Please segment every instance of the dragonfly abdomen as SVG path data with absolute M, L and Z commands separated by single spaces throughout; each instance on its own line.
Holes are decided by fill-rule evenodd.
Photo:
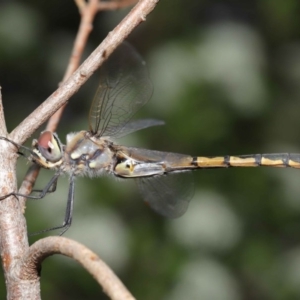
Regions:
M 294 153 L 277 153 L 273 154 L 256 154 L 250 155 L 232 156 L 206 157 L 193 157 L 192 165 L 193 165 L 197 168 L 207 168 L 246 167 L 257 167 L 261 166 L 276 167 L 285 167 L 300 168 L 300 154 Z

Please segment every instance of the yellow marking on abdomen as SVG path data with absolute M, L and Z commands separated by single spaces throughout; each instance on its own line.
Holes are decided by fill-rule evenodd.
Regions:
M 196 157 L 196 161 L 194 161 L 194 164 L 201 168 L 206 168 L 223 167 L 228 167 L 228 166 L 225 162 L 225 157 Z
M 300 154 L 286 153 L 276 153 L 272 154 L 257 154 L 251 155 L 231 156 L 209 157 L 194 157 L 192 161 L 192 165 L 197 168 L 209 168 L 244 167 L 256 167 L 260 166 L 279 167 L 285 167 L 300 168 Z
M 295 168 L 300 168 L 300 163 L 296 161 L 290 160 L 289 159 L 288 163 L 290 167 Z
M 255 167 L 260 165 L 255 157 L 244 157 L 234 156 L 230 156 L 229 159 L 229 163 L 228 161 L 229 166 L 236 167 Z
M 261 165 L 263 166 L 278 167 L 285 167 L 289 166 L 289 160 L 286 164 L 283 160 L 280 159 L 274 160 L 263 157 L 262 157 L 261 161 Z

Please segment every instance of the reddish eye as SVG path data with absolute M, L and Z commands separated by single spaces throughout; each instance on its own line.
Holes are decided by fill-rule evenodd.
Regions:
M 42 132 L 39 138 L 37 143 L 38 149 L 43 157 L 47 160 L 53 162 L 55 162 L 61 159 L 62 155 L 61 146 L 60 147 L 60 142 L 57 137 L 53 133 L 49 131 L 44 131 L 46 132 Z
M 47 148 L 49 147 L 49 141 L 50 143 L 53 137 L 53 134 L 49 131 L 44 131 L 46 132 L 42 132 L 38 140 L 38 144 L 40 147 Z

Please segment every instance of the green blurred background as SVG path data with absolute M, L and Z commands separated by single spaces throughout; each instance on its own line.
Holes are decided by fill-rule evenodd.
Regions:
M 167 220 L 157 215 L 145 206 L 133 182 L 105 178 L 95 179 L 81 178 L 76 180 L 76 199 L 73 225 L 65 235 L 87 245 L 110 265 L 137 299 L 151 300 L 156 299 L 170 300 L 193 299 L 209 300 L 272 299 L 300 299 L 300 194 L 299 171 L 292 169 L 245 168 L 194 171 L 196 192 L 186 214 L 178 220 Z M 128 39 L 146 59 L 154 86 L 154 96 L 136 117 L 150 117 L 166 120 L 166 126 L 139 132 L 120 140 L 125 145 L 197 155 L 226 155 L 277 152 L 300 152 L 299 134 L 295 128 L 300 128 L 300 35 L 299 0 L 232 1 L 194 0 L 161 0 L 156 9 Z M 79 15 L 73 1 L 1 1 L 0 6 L 0 82 L 9 132 L 54 91 L 61 80 L 66 67 L 79 22 Z M 43 263 L 41 286 L 43 299 L 108 299 L 90 275 L 75 262 L 62 256 L 53 256 Z M 67 195 L 68 177 L 61 179 L 57 192 L 41 201 L 28 201 L 26 215 L 29 233 L 62 224 Z M 67 132 L 87 129 L 88 111 L 98 80 L 95 75 L 70 101 L 58 129 L 62 142 Z M 86 51 L 86 56 L 126 14 L 126 10 L 98 14 Z M 36 186 L 44 186 L 51 176 L 51 172 L 43 171 Z M 27 169 L 26 162 L 20 160 L 18 168 L 20 183 Z M 0 298 L 5 299 L 4 277 L 0 274 Z M 31 243 L 43 236 L 29 238 Z

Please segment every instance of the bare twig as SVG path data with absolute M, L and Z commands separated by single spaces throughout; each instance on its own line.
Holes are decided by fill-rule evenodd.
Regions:
M 81 13 L 81 19 L 77 35 L 75 39 L 73 48 L 67 68 L 65 74 L 63 78 L 63 82 L 70 77 L 73 72 L 78 68 L 88 37 L 92 29 L 93 25 L 93 21 L 98 11 L 98 0 L 90 0 L 87 4 L 83 1 L 79 1 L 78 5 Z M 51 116 L 47 125 L 46 130 L 50 131 L 55 132 L 59 121 L 63 112 L 65 106 L 62 106 L 55 114 Z M 86 5 L 82 6 L 82 2 Z
M 19 265 L 17 273 L 14 275 L 22 280 L 36 280 L 39 276 L 39 272 L 41 268 L 41 265 L 44 259 L 54 254 L 61 254 L 74 259 L 84 267 L 96 280 L 103 288 L 105 293 L 112 299 L 119 300 L 134 300 L 134 298 L 119 279 L 107 265 L 93 252 L 83 245 L 73 240 L 62 237 L 48 237 L 38 241 L 31 246 Z
M 114 31 L 118 33 L 117 39 L 118 43 L 114 45 L 114 41 L 109 37 L 114 37 L 115 33 L 111 31 L 110 36 L 108 36 L 98 48 L 98 58 L 101 51 L 106 54 L 98 64 L 99 66 L 104 60 L 116 47 L 120 43 L 124 40 L 131 30 L 141 22 L 144 20 L 146 15 L 151 12 L 158 0 L 156 1 L 141 1 L 141 5 L 132 11 L 128 18 L 125 18 Z M 97 0 L 89 0 L 91 1 L 82 8 L 82 18 L 78 34 L 75 41 L 71 57 L 63 81 L 64 81 L 77 69 L 83 50 L 85 44 L 92 27 L 92 22 L 95 15 L 100 8 Z M 79 77 L 81 83 L 77 86 L 73 84 L 71 90 L 70 86 L 65 85 L 60 88 L 51 96 L 47 100 L 51 107 L 48 112 L 53 111 L 56 109 L 51 103 L 54 95 L 59 96 L 63 96 L 66 91 L 65 89 L 70 89 L 68 94 L 61 100 L 62 106 L 52 116 L 48 123 L 46 130 L 55 131 L 58 123 L 60 119 L 67 100 L 88 78 L 83 76 L 82 78 Z M 33 174 L 27 173 L 30 179 L 25 178 L 24 182 L 21 186 L 19 192 L 26 195 L 30 194 L 34 183 L 39 173 L 39 167 L 35 165 L 32 169 Z M 36 116 L 48 110 L 47 106 L 41 111 L 39 108 L 31 114 L 30 118 L 26 118 L 29 123 L 29 128 L 34 128 L 32 122 L 37 122 L 37 118 Z M 22 205 L 24 211 L 26 198 L 20 197 L 20 202 Z M 108 51 L 105 48 L 105 41 L 110 46 L 112 50 Z M 130 1 L 126 0 L 118 3 L 123 3 L 123 6 L 128 5 Z M 24 126 L 24 122 L 18 126 L 23 132 L 22 126 Z M 30 136 L 35 129 L 29 132 L 26 136 Z M 96 68 L 96 63 L 94 68 L 90 72 L 91 75 Z M 81 74 L 88 74 L 84 69 Z M 12 139 L 14 139 L 15 130 L 12 134 Z M 123 30 L 115 30 L 118 28 L 125 29 Z M 15 139 L 16 142 L 23 142 L 23 140 L 18 141 Z M 60 90 L 65 87 L 64 91 Z M 78 5 L 83 2 L 81 2 L 76 4 Z M 28 181 L 33 184 L 28 184 Z M 135 26 L 128 26 L 133 24 Z M 92 66 L 88 66 L 90 69 Z M 39 126 L 35 126 L 36 129 Z
M 115 10 L 120 9 L 134 4 L 139 0 L 120 0 L 118 1 L 111 1 L 107 2 L 101 1 L 98 5 L 98 9 L 101 10 Z
M 7 287 L 8 294 L 6 299 L 13 299 L 12 295 L 15 291 L 17 294 L 22 287 L 20 285 L 16 285 L 14 279 L 9 276 L 10 273 L 16 262 L 23 254 L 27 250 L 28 246 L 26 223 L 18 201 L 15 197 L 10 197 L 0 202 L 0 251 L 2 266 L 7 283 L 11 283 Z M 15 153 L 15 146 L 2 140 L 0 142 L 0 171 L 1 195 L 6 195 L 11 191 L 16 189 L 16 180 L 15 169 L 17 156 Z M 6 136 L 7 134 L 3 111 L 1 91 L 0 92 L 0 134 Z M 29 295 L 28 299 L 38 299 L 34 293 L 37 289 L 31 289 L 33 294 Z M 34 286 L 39 287 L 39 283 Z
M 85 0 L 74 0 L 80 12 L 83 12 L 81 11 L 85 8 L 86 4 Z
M 38 176 L 40 169 L 40 167 L 36 164 L 32 164 L 29 168 L 23 181 L 20 187 L 19 192 L 20 194 L 25 195 L 29 195 L 31 192 L 34 186 L 36 180 Z M 26 197 L 19 197 L 19 202 L 21 206 L 23 214 L 25 213 L 26 203 Z
M 123 8 L 134 4 L 138 2 L 138 0 L 121 0 L 109 1 L 105 1 L 99 0 L 98 8 L 99 12 L 101 10 L 115 10 Z M 81 13 L 83 12 L 87 4 L 84 0 L 74 0 L 78 8 Z
M 137 2 L 137 0 L 128 0 L 108 2 L 100 2 L 100 4 L 98 0 L 91 0 L 87 2 L 80 0 L 75 0 L 76 3 L 80 11 L 81 15 L 81 20 L 78 32 L 75 40 L 73 49 L 66 72 L 63 79 L 63 82 L 78 68 L 81 57 L 89 35 L 93 27 L 93 21 L 97 13 L 101 10 L 115 10 L 121 8 L 126 7 L 133 4 Z M 64 109 L 65 105 L 64 104 L 49 120 L 46 130 L 54 132 L 60 119 Z
M 1 136 L 5 136 L 7 135 L 7 131 L 6 126 L 4 115 L 2 99 L 1 86 L 0 87 L 0 134 Z
M 65 82 L 44 102 L 19 125 L 14 129 L 10 136 L 10 138 L 16 142 L 21 144 L 41 125 L 55 112 L 68 101 L 68 100 L 87 80 L 104 61 L 115 49 L 130 33 L 132 30 L 142 22 L 146 20 L 146 16 L 152 11 L 158 2 L 158 0 L 140 0 L 136 6 L 131 11 L 120 23 L 103 41 L 76 71 L 72 75 L 69 79 Z
M 89 35 L 92 29 L 92 24 L 95 16 L 98 11 L 98 0 L 91 0 L 87 3 L 84 1 L 79 1 L 77 0 L 76 3 L 81 13 L 81 19 L 79 27 L 67 68 L 62 81 L 64 82 L 78 67 Z M 29 195 L 32 190 L 39 173 L 40 167 L 36 164 L 31 166 L 26 175 L 19 189 L 19 193 L 25 195 Z M 62 115 L 64 109 L 66 104 L 57 111 L 51 116 L 45 129 L 49 131 L 55 132 Z M 19 200 L 22 206 L 23 214 L 25 211 L 26 197 L 20 197 Z

